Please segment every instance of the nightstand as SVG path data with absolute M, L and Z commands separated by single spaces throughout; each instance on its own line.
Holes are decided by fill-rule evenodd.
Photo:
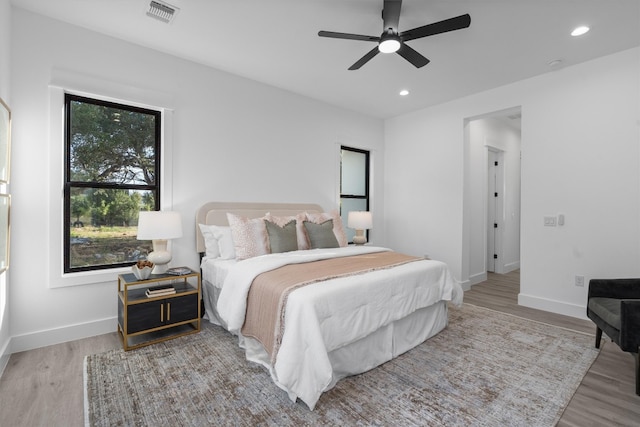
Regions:
M 178 337 L 199 332 L 201 326 L 200 321 L 201 277 L 197 271 L 181 275 L 162 274 L 152 275 L 146 280 L 138 280 L 133 273 L 118 274 L 118 331 L 125 351 L 133 349 Z M 162 295 L 147 296 L 147 289 L 166 288 L 169 287 L 175 288 L 175 293 Z

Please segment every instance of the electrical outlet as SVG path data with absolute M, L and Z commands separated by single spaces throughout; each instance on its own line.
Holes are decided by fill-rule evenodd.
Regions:
M 578 275 L 576 275 L 575 278 L 575 286 L 582 287 L 584 287 L 584 276 Z
M 544 216 L 544 226 L 548 226 L 555 227 L 556 225 L 556 217 L 554 216 Z

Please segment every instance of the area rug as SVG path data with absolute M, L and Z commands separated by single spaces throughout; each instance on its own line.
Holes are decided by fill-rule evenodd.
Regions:
M 324 393 L 312 412 L 304 403 L 290 401 L 285 392 L 274 385 L 265 369 L 246 360 L 235 338 L 220 328 L 207 323 L 199 333 L 132 351 L 115 350 L 85 357 L 85 421 L 87 426 L 203 426 L 207 425 L 252 426 L 370 426 L 554 426 L 597 355 L 593 336 L 544 324 L 466 304 L 460 308 L 450 308 L 448 327 L 438 335 L 399 357 L 363 374 L 343 379 L 332 389 Z

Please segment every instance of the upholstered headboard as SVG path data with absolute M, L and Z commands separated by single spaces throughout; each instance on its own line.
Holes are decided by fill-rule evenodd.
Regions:
M 318 213 L 324 212 L 320 205 L 308 203 L 261 203 L 239 202 L 208 202 L 200 207 L 196 212 L 196 219 L 195 223 L 196 233 L 196 244 L 197 252 L 201 253 L 205 252 L 204 239 L 198 224 L 202 224 L 226 226 L 229 225 L 226 213 L 232 213 L 249 218 L 259 218 L 263 216 L 268 212 L 275 216 L 286 216 L 295 215 L 301 212 Z

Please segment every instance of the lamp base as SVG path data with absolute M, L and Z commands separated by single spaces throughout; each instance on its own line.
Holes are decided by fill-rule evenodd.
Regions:
M 168 269 L 168 265 L 172 258 L 171 253 L 167 249 L 167 240 L 153 240 L 153 251 L 147 255 L 147 260 L 154 263 L 154 267 L 151 274 L 164 274 Z
M 356 234 L 353 238 L 353 241 L 355 245 L 363 245 L 367 243 L 367 239 L 365 235 L 364 234 L 364 230 L 356 230 Z
M 152 274 L 156 275 L 161 274 L 165 274 L 169 268 L 168 263 L 161 264 L 157 263 L 154 262 L 154 267 L 151 273 Z

